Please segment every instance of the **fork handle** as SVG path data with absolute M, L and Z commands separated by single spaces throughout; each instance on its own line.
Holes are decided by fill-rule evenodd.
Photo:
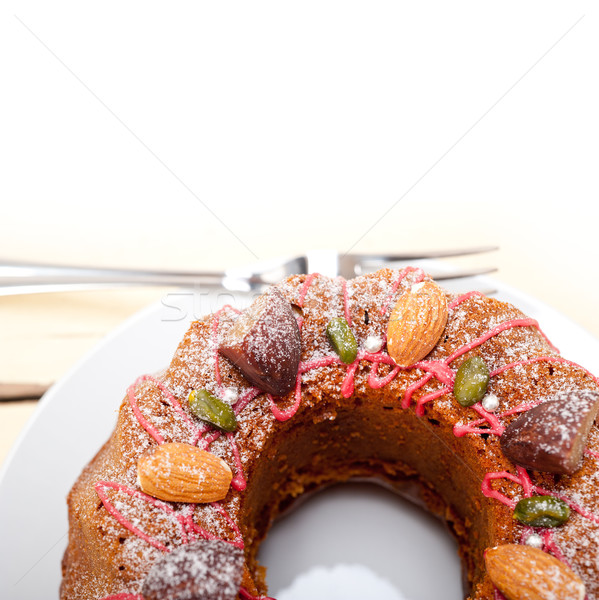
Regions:
M 67 287 L 107 285 L 135 285 L 218 286 L 222 285 L 224 273 L 208 272 L 162 271 L 117 269 L 81 267 L 58 265 L 37 265 L 26 263 L 0 263 L 0 295 L 6 295 L 23 292 L 27 288 L 38 288 Z

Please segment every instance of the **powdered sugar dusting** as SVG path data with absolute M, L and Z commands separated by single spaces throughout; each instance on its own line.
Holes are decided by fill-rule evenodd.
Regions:
M 385 349 L 388 314 L 399 296 L 427 277 L 416 268 L 399 272 L 385 270 L 347 282 L 318 276 L 294 276 L 277 287 L 282 296 L 297 309 L 295 315 L 301 334 L 301 354 L 297 384 L 284 398 L 272 400 L 246 379 L 234 364 L 218 355 L 219 343 L 240 317 L 239 312 L 228 306 L 212 316 L 192 324 L 164 377 L 140 381 L 131 398 L 123 404 L 117 430 L 111 444 L 98 460 L 92 484 L 103 483 L 107 500 L 98 511 L 115 509 L 102 518 L 105 543 L 118 549 L 118 561 L 124 568 L 113 585 L 97 584 L 98 595 L 122 592 L 138 593 L 144 575 L 158 556 L 203 539 L 217 539 L 243 546 L 237 523 L 243 508 L 244 477 L 276 436 L 281 425 L 273 413 L 273 405 L 293 415 L 314 412 L 313 423 L 335 422 L 337 410 L 373 398 L 384 398 L 389 420 L 400 407 L 412 410 L 440 436 L 462 424 L 464 441 L 454 442 L 485 457 L 484 461 L 464 455 L 464 466 L 479 474 L 481 464 L 497 464 L 498 472 L 486 474 L 482 483 L 485 496 L 510 508 L 518 499 L 541 491 L 566 496 L 575 514 L 557 533 L 543 536 L 544 550 L 560 554 L 589 582 L 589 600 L 599 598 L 599 584 L 591 578 L 599 566 L 599 522 L 593 519 L 599 512 L 596 492 L 599 457 L 599 437 L 595 426 L 590 431 L 587 451 L 581 471 L 560 481 L 548 474 L 529 474 L 503 458 L 497 441 L 506 425 L 520 414 L 555 394 L 574 389 L 598 389 L 596 380 L 579 367 L 561 359 L 539 331 L 537 323 L 514 308 L 476 294 L 449 297 L 449 320 L 438 344 L 425 359 L 405 370 L 395 366 Z M 137 457 L 155 444 L 169 441 L 193 443 L 208 449 L 231 465 L 238 484 L 223 503 L 203 505 L 170 505 L 170 511 L 136 494 L 135 469 Z M 500 411 L 492 414 L 479 404 L 471 408 L 460 407 L 452 398 L 452 381 L 459 364 L 474 354 L 484 359 L 491 371 L 489 391 L 500 399 Z M 233 406 L 239 425 L 234 434 L 224 435 L 195 423 L 185 402 L 190 390 L 202 388 L 222 398 L 230 388 L 237 393 Z M 334 317 L 347 316 L 358 344 L 358 357 L 353 365 L 341 365 L 325 336 L 326 323 Z M 521 533 L 515 524 L 502 529 L 505 538 Z M 382 342 L 378 348 L 371 343 L 374 336 Z M 265 351 L 259 343 L 255 354 Z M 110 488 L 111 481 L 124 488 Z M 446 446 L 455 444 L 444 436 Z
M 145 579 L 142 592 L 146 600 L 198 600 L 233 600 L 237 597 L 243 569 L 243 552 L 223 542 L 204 540 L 178 548 L 155 563 Z

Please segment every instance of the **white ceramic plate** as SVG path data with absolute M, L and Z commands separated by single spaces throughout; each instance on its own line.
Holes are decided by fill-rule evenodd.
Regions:
M 127 386 L 140 374 L 155 372 L 167 365 L 189 321 L 232 298 L 197 297 L 184 293 L 171 295 L 161 303 L 147 309 L 116 330 L 47 393 L 0 472 L 0 597 L 4 600 L 57 598 L 60 578 L 60 561 L 67 541 L 67 519 L 65 497 L 82 468 L 106 440 L 114 427 L 118 407 Z M 261 550 L 261 559 L 269 568 L 270 592 L 281 600 L 377 597 L 381 600 L 412 600 L 461 599 L 460 569 L 452 541 L 436 521 L 382 489 L 353 484 L 345 488 L 336 488 L 310 498 L 303 506 L 277 524 Z M 599 341 L 553 309 L 517 291 L 492 280 L 481 278 L 482 285 L 497 288 L 497 297 L 511 302 L 540 322 L 543 329 L 566 357 L 594 372 L 599 374 Z M 302 574 L 290 590 L 282 590 Z M 435 567 L 435 577 L 430 577 L 431 565 Z M 342 588 L 340 580 L 350 586 Z

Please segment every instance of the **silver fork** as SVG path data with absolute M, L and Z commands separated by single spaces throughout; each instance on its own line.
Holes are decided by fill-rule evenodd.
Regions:
M 213 272 L 197 272 L 109 269 L 0 261 L 0 296 L 80 289 L 94 289 L 106 287 L 140 285 L 223 288 L 233 291 L 257 291 L 289 275 L 315 272 L 331 276 L 340 275 L 348 279 L 374 270 L 384 265 L 393 266 L 402 266 L 406 264 L 419 264 L 434 278 L 444 280 L 445 285 L 462 282 L 461 286 L 491 294 L 494 289 L 481 289 L 476 276 L 493 272 L 496 268 L 458 269 L 445 266 L 435 259 L 476 254 L 498 249 L 489 246 L 460 249 L 383 255 L 341 254 L 332 250 L 314 250 L 300 256 L 263 262 L 243 268 L 231 269 L 223 273 Z M 49 386 L 25 384 L 0 384 L 0 402 L 39 398 Z
M 81 289 L 122 286 L 163 286 L 224 288 L 231 291 L 258 291 L 292 274 L 317 272 L 325 275 L 349 278 L 372 271 L 384 265 L 397 266 L 401 263 L 412 263 L 441 258 L 476 254 L 496 250 L 496 247 L 487 246 L 459 249 L 393 254 L 368 255 L 364 254 L 341 254 L 333 250 L 317 250 L 306 252 L 304 255 L 255 263 L 245 267 L 230 269 L 223 272 L 119 269 L 11 262 L 0 261 L 0 296 Z M 468 269 L 455 269 L 436 263 L 422 266 L 437 280 L 459 280 L 493 272 L 495 268 L 491 267 Z

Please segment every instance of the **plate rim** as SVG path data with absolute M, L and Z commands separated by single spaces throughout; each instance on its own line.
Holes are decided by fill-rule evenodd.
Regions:
M 101 351 L 114 342 L 132 335 L 136 326 L 148 326 L 152 319 L 160 316 L 160 311 L 164 309 L 163 300 L 157 300 L 133 314 L 109 332 L 81 357 L 73 365 L 46 393 L 9 451 L 0 470 L 0 505 L 10 489 L 5 486 L 9 475 L 21 456 L 36 441 L 31 439 L 32 431 L 42 422 L 50 407 L 67 400 L 61 395 L 65 387 L 85 369 L 94 363 Z M 584 338 L 584 343 L 599 348 L 599 341 L 595 336 L 558 310 L 518 289 L 490 277 L 480 276 L 475 279 L 478 285 L 491 285 L 498 290 L 494 297 L 509 302 L 519 308 L 519 303 L 532 308 L 542 315 L 541 328 L 544 323 L 551 329 L 553 324 L 548 322 L 555 320 L 560 327 L 564 328 L 575 338 Z M 180 332 L 185 332 L 193 320 L 197 318 L 195 314 L 183 319 L 172 335 L 175 342 L 173 349 L 170 353 L 171 357 L 182 336 Z M 79 472 L 91 458 L 82 452 Z M 60 516 L 60 520 L 66 520 L 66 503 L 63 498 L 63 512 Z M 59 546 L 61 557 L 66 545 L 66 535 Z M 119 398 L 108 409 L 114 413 L 118 408 Z M 7 518 L 0 514 L 0 524 Z M 531 308 L 521 308 L 524 312 L 529 313 Z M 212 305 L 209 310 L 200 314 L 206 314 L 213 311 Z M 73 485 L 74 480 L 68 484 L 68 490 Z M 58 572 L 60 574 L 60 565 L 56 565 Z

